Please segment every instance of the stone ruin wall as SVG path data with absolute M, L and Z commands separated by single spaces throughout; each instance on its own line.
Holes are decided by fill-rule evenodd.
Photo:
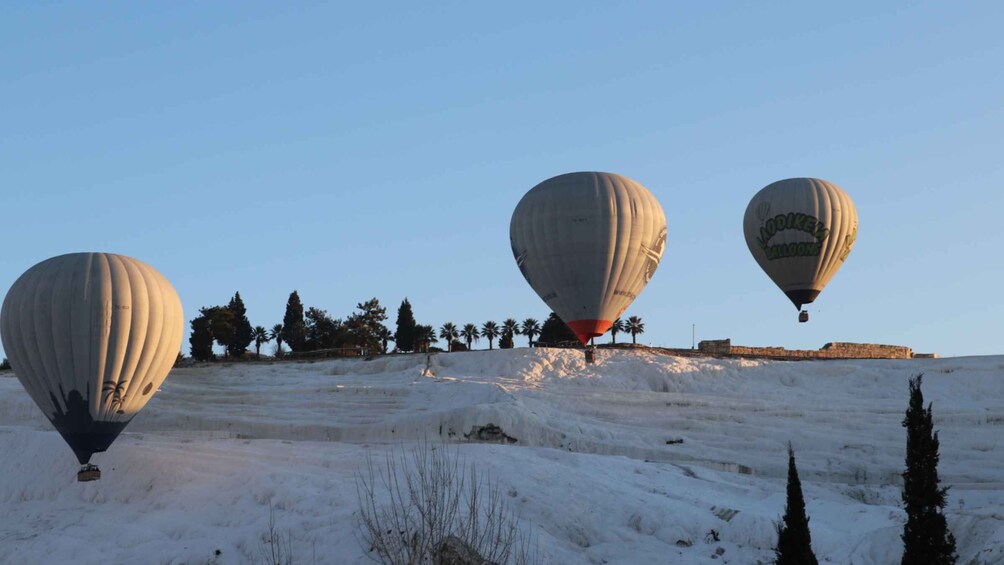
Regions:
M 903 346 L 838 342 L 828 343 L 818 350 L 787 350 L 782 347 L 757 347 L 732 345 L 730 339 L 710 340 L 701 341 L 698 345 L 698 350 L 703 353 L 714 355 L 743 356 L 753 357 L 819 359 L 910 359 L 915 357 L 934 358 L 937 354 L 914 354 L 911 348 Z

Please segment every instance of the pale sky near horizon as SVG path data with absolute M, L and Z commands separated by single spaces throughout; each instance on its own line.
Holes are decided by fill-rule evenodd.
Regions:
M 640 343 L 689 348 L 694 323 L 698 340 L 732 337 L 733 343 L 815 349 L 830 341 L 888 343 L 951 356 L 1001 353 L 1004 230 L 998 219 L 1004 208 L 1004 44 L 1000 31 L 1004 8 L 999 2 L 687 3 L 654 2 L 133 3 L 8 2 L 0 6 L 0 233 L 0 293 L 29 267 L 51 256 L 78 251 L 113 251 L 147 261 L 174 283 L 190 321 L 201 306 L 224 304 L 239 289 L 253 326 L 280 323 L 289 292 L 296 288 L 304 302 L 344 319 L 358 303 L 375 296 L 387 307 L 391 329 L 401 298 L 409 297 L 419 324 L 547 317 L 546 307 L 521 277 L 508 248 L 511 211 L 527 189 L 548 178 L 569 171 L 600 170 L 626 175 L 649 187 L 665 208 L 669 233 L 662 267 L 628 312 L 647 323 Z M 755 264 L 742 237 L 742 215 L 752 194 L 773 181 L 796 176 L 822 177 L 841 186 L 856 203 L 860 224 L 857 244 L 844 266 L 812 306 L 810 324 L 797 324 L 795 308 Z

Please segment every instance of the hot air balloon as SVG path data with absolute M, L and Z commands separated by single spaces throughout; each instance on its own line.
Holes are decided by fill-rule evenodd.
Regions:
M 812 178 L 792 178 L 775 182 L 760 190 L 751 200 L 746 210 L 743 224 L 746 242 L 756 261 L 799 310 L 806 304 L 813 302 L 847 258 L 856 240 L 858 222 L 854 204 L 846 193 L 834 184 L 824 180 Z M 800 311 L 799 322 L 808 321 L 808 313 Z
M 524 195 L 516 207 L 511 220 L 510 235 L 512 251 L 521 273 L 541 299 L 569 326 L 584 345 L 592 338 L 603 334 L 634 300 L 653 276 L 663 256 L 667 234 L 666 217 L 656 197 L 638 182 L 617 174 L 597 172 L 576 172 L 553 177 L 537 185 Z
M 94 453 L 105 451 L 163 382 L 175 360 L 182 340 L 183 316 L 181 301 L 170 283 L 152 267 L 136 259 L 109 253 L 74 253 L 47 259 L 21 274 L 7 294 L 0 312 L 0 334 L 5 351 L 18 379 L 76 455 L 82 467 L 77 480 L 100 479 L 100 471 L 88 462 Z

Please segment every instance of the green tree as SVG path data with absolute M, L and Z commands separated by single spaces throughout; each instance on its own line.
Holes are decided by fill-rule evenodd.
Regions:
M 636 335 L 644 333 L 645 327 L 643 322 L 639 316 L 630 316 L 625 323 L 625 331 L 631 334 L 632 338 L 632 344 L 636 346 Z
M 232 314 L 234 333 L 227 347 L 227 353 L 233 357 L 241 357 L 254 339 L 253 329 L 246 315 L 246 309 L 238 291 L 234 296 L 230 301 L 227 308 Z
M 447 352 L 452 352 L 452 343 L 459 337 L 459 333 L 455 325 L 451 322 L 446 322 L 441 327 L 439 333 L 439 337 L 447 341 Z
M 533 347 L 533 337 L 540 334 L 541 328 L 537 320 L 532 318 L 528 318 L 523 321 L 521 329 L 522 334 L 528 337 L 528 343 L 529 347 Z
M 381 352 L 383 340 L 381 336 L 381 331 L 386 329 L 381 323 L 387 319 L 385 308 L 380 306 L 379 302 L 375 297 L 365 302 L 357 304 L 358 312 L 353 314 L 347 319 L 346 324 L 350 334 L 350 340 L 356 345 L 371 353 Z
M 778 541 L 775 550 L 775 565 L 819 565 L 811 547 L 811 537 L 809 527 L 809 520 L 805 512 L 805 505 L 792 447 L 789 442 L 788 449 L 788 467 L 787 500 L 782 523 L 777 524 Z
M 189 339 L 190 347 L 190 353 L 192 358 L 199 361 L 208 361 L 214 358 L 213 349 L 213 337 L 210 320 L 207 316 L 203 314 L 191 320 L 191 334 Z
M 621 333 L 625 331 L 625 323 L 620 317 L 616 318 L 611 326 L 610 331 L 612 340 L 611 344 L 616 344 L 616 337 L 617 333 Z
M 295 289 L 289 296 L 286 307 L 281 334 L 282 338 L 293 352 L 303 351 L 306 339 L 306 324 L 304 318 L 304 312 L 302 303 Z
M 572 330 L 552 311 L 543 324 L 538 342 L 554 345 L 561 344 L 578 344 L 579 340 Z
M 396 322 L 396 330 L 394 334 L 394 340 L 397 350 L 406 352 L 417 350 L 420 348 L 416 338 L 417 326 L 409 300 L 405 298 L 399 307 Z
M 502 327 L 502 337 L 500 340 L 500 348 L 507 349 L 515 347 L 514 336 L 520 333 L 519 323 L 514 318 L 509 318 L 504 321 Z
M 481 335 L 476 325 L 472 323 L 465 324 L 460 332 L 460 336 L 464 338 L 468 350 L 470 350 L 472 346 L 472 342 L 478 341 Z
M 939 486 L 937 467 L 939 460 L 939 437 L 933 426 L 932 403 L 925 409 L 921 387 L 923 374 L 909 380 L 909 405 L 902 423 L 907 432 L 906 465 L 902 495 L 907 517 L 902 536 L 905 550 L 901 563 L 905 565 L 954 565 L 957 559 L 955 538 L 949 530 L 942 511 L 945 507 L 948 488 Z
M 487 321 L 482 325 L 481 332 L 482 336 L 489 340 L 489 346 L 490 350 L 493 349 L 493 340 L 500 336 L 500 331 L 497 325 L 494 321 Z
M 256 349 L 256 356 L 260 358 L 260 353 L 261 345 L 270 341 L 271 337 L 268 331 L 262 326 L 255 326 L 252 331 L 252 334 Z
M 499 342 L 500 349 L 512 349 L 514 346 L 514 341 L 512 333 L 502 333 Z
M 277 344 L 276 353 L 278 357 L 282 357 L 283 352 L 282 347 L 283 338 L 282 337 L 282 332 L 283 326 L 280 322 L 280 324 L 275 324 L 271 330 L 270 334 L 270 338 L 275 340 Z
M 332 319 L 324 309 L 309 307 L 305 315 L 305 334 L 303 351 L 313 351 L 343 347 L 349 339 L 349 332 L 340 319 Z
M 202 307 L 199 312 L 209 321 L 210 331 L 213 338 L 217 344 L 224 348 L 225 352 L 229 352 L 234 339 L 235 329 L 233 317 L 233 313 L 228 307 L 220 306 Z

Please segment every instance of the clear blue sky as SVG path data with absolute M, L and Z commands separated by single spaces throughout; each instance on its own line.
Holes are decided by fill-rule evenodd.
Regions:
M 344 318 L 362 300 L 379 297 L 393 322 L 401 298 L 410 297 L 418 321 L 435 325 L 546 316 L 547 309 L 520 276 L 509 251 L 508 227 L 512 209 L 529 187 L 556 174 L 580 170 L 612 171 L 637 179 L 661 199 L 670 232 L 663 264 L 629 312 L 645 319 L 644 343 L 689 348 L 693 323 L 699 339 L 732 337 L 734 343 L 814 349 L 829 341 L 881 342 L 949 355 L 1002 353 L 1004 212 L 1004 4 L 997 2 L 573 2 L 135 3 L 5 2 L 0 8 L 0 285 L 5 291 L 24 270 L 47 257 L 77 250 L 127 254 L 152 264 L 174 283 L 190 320 L 201 306 L 224 303 L 239 289 L 253 325 L 280 323 L 288 293 L 297 288 L 305 304 Z M 813 306 L 810 324 L 797 324 L 796 311 L 750 257 L 740 227 L 748 198 L 773 180 L 811 175 L 836 182 L 854 198 L 861 223 L 857 245 L 844 266 Z

